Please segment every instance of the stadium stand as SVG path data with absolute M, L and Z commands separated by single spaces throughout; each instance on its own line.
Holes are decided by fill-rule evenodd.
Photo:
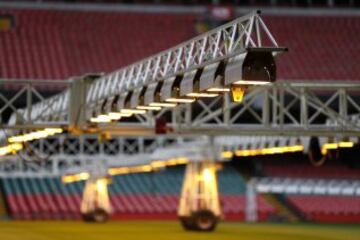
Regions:
M 0 78 L 57 79 L 62 79 L 91 72 L 109 72 L 179 43 L 194 35 L 194 25 L 198 16 L 191 14 L 175 14 L 111 12 L 92 12 L 74 11 L 1 9 L 0 14 L 10 14 L 14 16 L 15 26 L 12 30 L 0 32 L 0 60 L 1 64 Z M 280 79 L 323 80 L 349 80 L 356 79 L 360 74 L 360 69 L 356 67 L 357 53 L 360 49 L 356 43 L 357 35 L 360 30 L 360 24 L 359 17 L 353 16 L 265 16 L 266 21 L 280 43 L 289 47 L 290 51 L 278 65 Z M 330 27 L 323 28 L 324 24 Z
M 306 218 L 310 221 L 327 222 L 360 222 L 360 201 L 359 197 L 332 196 L 295 196 L 287 196 L 288 201 L 296 207 L 305 214 Z
M 115 219 L 173 219 L 177 218 L 177 209 L 184 171 L 181 166 L 154 173 L 143 173 L 117 176 L 113 178 L 113 183 L 109 186 L 109 190 Z M 1 180 L 6 194 L 6 200 L 10 215 L 15 219 L 76 219 L 80 218 L 80 201 L 84 184 L 79 182 L 63 185 L 58 178 L 7 178 Z M 221 201 L 223 206 L 225 218 L 229 220 L 243 220 L 245 208 L 244 181 L 234 168 L 228 166 L 223 170 L 219 172 L 219 186 L 221 194 Z M 275 210 L 261 197 L 258 198 L 259 211 L 258 213 L 261 220 L 266 220 Z
M 93 72 L 109 72 L 179 43 L 194 35 L 194 25 L 198 17 L 194 14 L 134 13 L 126 12 L 94 12 L 43 10 L 23 10 L 2 8 L 0 14 L 11 14 L 14 18 L 14 28 L 0 32 L 0 78 L 53 79 L 66 79 L 72 76 Z M 357 80 L 360 73 L 358 63 L 360 22 L 358 16 L 307 16 L 299 15 L 279 16 L 271 15 L 264 18 L 279 42 L 289 47 L 290 51 L 277 65 L 280 79 L 291 80 Z M 176 218 L 177 203 L 182 181 L 183 169 L 175 168 L 151 174 L 147 173 L 119 176 L 113 178 L 113 183 L 109 186 L 115 218 Z M 5 195 L 6 205 L 11 217 L 18 219 L 80 219 L 80 205 L 83 183 L 76 183 L 63 185 L 58 178 L 6 178 L 1 180 Z M 305 214 L 308 220 L 323 221 L 360 221 L 360 200 L 348 197 L 302 196 L 286 196 L 289 202 Z M 281 177 L 328 178 L 342 178 L 360 179 L 360 169 L 351 169 L 339 163 L 328 163 L 317 169 L 309 164 L 291 160 L 285 164 L 266 159 L 261 162 L 265 175 Z M 225 217 L 229 219 L 244 219 L 245 200 L 244 193 L 244 181 L 236 171 L 231 168 L 227 168 L 219 174 L 219 184 Z M 276 211 L 260 195 L 258 202 L 260 219 L 265 220 Z
M 335 179 L 360 179 L 360 168 L 351 168 L 342 163 L 338 160 L 331 160 L 327 161 L 324 165 L 318 167 L 314 167 L 305 157 L 299 159 L 295 157 L 287 156 L 283 156 L 280 161 L 277 157 L 270 158 L 260 160 L 265 175 L 273 177 L 282 177 L 305 178 L 310 178 L 317 179 L 315 178 L 328 179 L 330 178 Z M 283 162 L 286 161 L 286 164 Z
M 269 157 L 265 159 L 259 159 L 258 163 L 262 169 L 262 175 L 273 177 L 286 178 L 318 179 L 331 180 L 335 179 L 342 180 L 360 180 L 360 168 L 350 168 L 338 160 L 328 160 L 323 166 L 315 167 L 304 157 L 301 158 L 288 155 L 290 156 L 283 156 L 280 160 L 276 157 Z M 307 195 L 294 195 L 290 194 L 285 196 L 288 204 L 301 212 L 306 220 L 310 221 L 329 222 L 360 222 L 360 213 L 359 209 L 360 203 L 360 198 L 353 196 L 339 196 Z M 283 164 L 285 160 L 287 164 Z
M 1 73 L 1 78 L 60 79 L 91 72 L 109 72 L 179 43 L 192 36 L 192 26 L 194 22 L 195 16 L 186 14 L 173 15 L 161 14 L 119 13 L 56 11 L 28 10 L 19 10 L 1 9 L 0 13 L 10 13 L 15 16 L 16 26 L 13 30 L 0 32 Z M 157 36 L 156 39 L 149 36 Z

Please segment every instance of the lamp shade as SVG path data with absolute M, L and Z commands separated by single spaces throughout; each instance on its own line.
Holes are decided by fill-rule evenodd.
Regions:
M 148 85 L 146 91 L 144 95 L 144 105 L 149 105 L 151 103 L 155 102 L 155 92 L 157 87 L 160 82 L 158 83 L 153 83 Z
M 209 65 L 204 68 L 200 78 L 199 90 L 201 91 L 205 91 L 210 88 L 219 87 L 223 87 L 224 68 L 225 66 L 224 62 L 220 62 L 218 63 L 214 63 Z
M 180 84 L 180 94 L 181 96 L 185 96 L 187 94 L 191 93 L 195 91 L 197 92 L 199 91 L 198 85 L 197 87 L 198 89 L 194 89 L 194 82 L 196 82 L 196 80 L 195 78 L 197 74 L 196 73 L 201 70 L 195 70 L 185 73 L 183 78 Z
M 254 85 L 264 84 L 274 82 L 276 79 L 276 66 L 272 50 L 264 48 L 257 48 L 255 49 L 248 49 L 247 53 L 241 54 L 234 57 L 230 58 L 226 66 L 225 73 L 225 85 L 235 84 Z

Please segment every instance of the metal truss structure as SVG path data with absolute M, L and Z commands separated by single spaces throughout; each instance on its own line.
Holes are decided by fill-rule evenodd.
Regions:
M 106 75 L 102 77 L 90 86 L 86 102 L 87 106 L 96 105 L 101 105 L 104 100 L 119 94 L 123 94 L 128 91 L 143 87 L 152 83 L 157 82 L 174 77 L 180 74 L 184 74 L 226 59 L 245 53 L 248 48 L 263 47 L 264 38 L 269 38 L 271 46 L 279 46 L 263 21 L 258 12 L 253 12 L 219 27 L 172 48 L 128 66 Z
M 155 120 L 161 118 L 167 121 L 170 131 L 166 134 L 227 135 L 276 135 L 297 136 L 324 135 L 360 136 L 360 106 L 358 99 L 360 95 L 360 82 L 292 82 L 284 81 L 266 85 L 248 87 L 243 103 L 233 103 L 230 99 L 230 94 L 226 93 L 219 97 L 209 99 L 201 98 L 192 104 L 181 104 L 174 108 L 164 108 L 158 112 L 150 111 L 143 115 L 136 115 L 131 120 L 123 119 L 116 123 L 98 125 L 99 132 L 106 132 L 115 135 L 154 135 Z M 0 95 L 1 100 L 6 104 L 0 110 L 1 115 L 5 109 L 11 109 L 13 112 L 7 124 L 2 123 L 2 128 L 14 129 L 41 128 L 48 126 L 71 126 L 75 124 L 82 126 L 87 125 L 86 121 L 93 112 L 99 112 L 106 102 L 111 102 L 117 96 L 123 96 L 132 91 L 136 92 L 143 87 L 173 78 L 174 76 L 188 74 L 197 69 L 206 68 L 225 60 L 230 62 L 253 48 L 259 49 L 270 48 L 275 49 L 274 56 L 280 48 L 257 11 L 244 16 L 158 54 L 95 79 L 91 77 L 77 77 L 61 83 L 69 86 L 66 90 L 47 99 L 42 98 L 36 88 L 49 81 L 37 81 L 19 82 L 25 85 L 13 96 Z M 14 101 L 26 93 L 26 108 L 19 108 Z M 5 81 L 4 84 L 13 84 L 13 81 Z M 60 80 L 51 82 L 60 85 Z M 17 132 L 7 132 L 10 135 Z
M 191 104 L 184 104 L 174 108 L 163 109 L 159 112 L 150 112 L 145 115 L 138 115 L 135 121 L 130 122 L 124 121 L 107 125 L 99 124 L 99 130 L 105 132 L 110 132 L 115 135 L 154 135 L 155 118 L 165 118 L 172 131 L 167 134 L 233 135 L 306 136 L 360 136 L 360 106 L 359 102 L 360 94 L 360 82 L 354 82 L 290 82 L 281 81 L 270 85 L 255 86 L 247 90 L 245 98 L 241 104 L 231 102 L 229 94 L 211 99 L 201 99 Z M 68 124 L 65 111 L 56 115 L 52 115 L 52 110 L 54 106 L 46 101 L 52 102 L 51 98 L 38 104 L 31 105 L 31 101 L 26 103 L 28 107 L 26 110 L 16 108 L 15 100 L 23 94 L 39 95 L 34 85 L 29 88 L 22 87 L 14 97 L 6 99 L 4 95 L 0 96 L 5 103 L 0 114 L 4 113 L 6 109 L 12 109 L 15 113 L 8 124 L 2 124 L 3 129 L 15 129 L 39 128 L 47 126 L 59 126 Z M 38 109 L 41 104 L 43 116 L 49 114 L 53 116 L 47 120 L 39 122 L 32 111 Z M 61 104 L 65 110 L 68 106 L 66 98 L 62 98 Z M 17 116 L 17 123 L 14 116 Z
M 86 108 L 89 113 L 98 110 L 99 106 L 102 106 L 105 100 L 111 99 L 118 95 L 123 95 L 127 92 L 154 83 L 193 71 L 246 53 L 249 49 L 254 48 L 275 47 L 274 54 L 284 49 L 278 47 L 277 43 L 261 18 L 258 12 L 253 12 L 235 20 L 172 48 L 106 75 L 102 76 L 88 87 L 83 94 L 85 98 L 84 102 L 79 107 L 82 109 Z M 70 110 L 69 105 L 75 105 L 71 100 L 71 91 L 76 88 L 75 83 L 80 81 L 72 81 L 72 86 L 68 90 L 35 104 L 30 109 L 27 105 L 26 109 L 15 110 L 13 111 L 25 115 L 26 122 L 35 122 L 39 124 L 51 122 L 58 123 L 68 122 L 72 120 L 69 115 Z
M 68 103 L 64 101 L 67 98 L 60 98 L 60 96 L 55 97 L 51 100 L 48 99 L 49 90 L 57 92 L 71 87 L 71 82 L 67 80 L 40 80 L 26 79 L 22 80 L 18 79 L 0 79 L 0 84 L 4 87 L 5 91 L 0 92 L 0 124 L 1 128 L 12 129 L 16 129 L 17 127 L 30 128 L 36 128 L 39 121 L 42 121 L 42 116 L 54 111 L 56 107 L 53 103 L 57 100 L 57 104 L 64 106 L 66 108 Z M 48 121 L 49 125 L 54 124 L 58 125 L 61 122 L 55 121 Z
M 151 161 L 150 156 L 156 149 L 163 148 L 167 146 L 179 145 L 197 139 L 185 137 L 167 137 L 163 136 L 153 137 L 119 137 L 106 141 L 101 141 L 94 135 L 82 135 L 78 137 L 71 137 L 64 135 L 60 135 L 51 138 L 43 139 L 37 141 L 29 142 L 24 150 L 17 153 L 17 155 L 5 156 L 0 159 L 0 177 L 42 177 L 61 176 L 67 173 L 74 172 L 91 171 L 95 168 L 98 169 L 102 168 L 106 169 L 113 166 L 123 166 L 147 164 Z
M 195 140 L 202 136 L 210 136 L 221 151 L 250 145 L 245 138 L 237 137 L 228 141 L 230 135 L 241 136 L 265 136 L 288 137 L 283 143 L 285 145 L 296 137 L 312 136 L 335 137 L 360 137 L 360 82 L 333 82 L 329 81 L 315 82 L 304 81 L 300 82 L 280 81 L 272 84 L 251 86 L 246 86 L 246 94 L 241 104 L 232 102 L 229 92 L 214 98 L 200 98 L 192 104 L 180 104 L 174 108 L 163 108 L 160 112 L 149 111 L 145 114 L 116 122 L 96 125 L 96 134 L 109 134 L 114 137 L 109 140 L 99 140 L 97 136 L 75 135 L 67 135 L 26 143 L 26 149 L 13 156 L 5 156 L 0 159 L 0 176 L 48 176 L 61 175 L 71 168 L 88 169 L 99 157 L 107 163 L 134 155 L 147 154 L 172 143 L 178 143 Z M 189 76 L 199 69 L 214 71 L 221 61 L 238 62 L 252 49 L 268 50 L 275 56 L 281 49 L 257 12 L 253 12 L 172 48 L 106 75 L 98 76 L 75 77 L 67 81 L 25 81 L 4 80 L 0 81 L 5 86 L 14 84 L 21 87 L 13 87 L 15 94 L 7 95 L 0 92 L 0 99 L 3 103 L 0 109 L 0 117 L 5 120 L 10 110 L 11 116 L 7 123 L 1 122 L 1 128 L 5 129 L 0 135 L 2 143 L 6 142 L 7 136 L 17 133 L 21 130 L 44 128 L 50 126 L 67 127 L 75 125 L 88 127 L 89 114 L 101 111 L 118 96 L 123 97 L 131 93 L 131 103 L 135 95 L 136 105 L 139 101 L 139 89 L 156 85 L 161 81 L 174 80 L 175 76 Z M 43 84 L 60 85 L 65 86 L 65 90 L 49 98 L 45 98 L 41 91 Z M 157 136 L 154 130 L 157 118 L 167 122 L 167 131 L 164 136 Z M 253 145 L 270 141 L 257 139 Z M 162 95 L 166 89 L 161 88 Z M 172 91 L 171 87 L 166 94 Z
M 278 82 L 273 84 L 253 87 L 247 91 L 245 98 L 241 104 L 231 102 L 229 95 L 210 100 L 199 100 L 195 103 L 174 110 L 172 117 L 172 127 L 179 133 L 217 135 L 249 135 L 292 136 L 360 136 L 360 106 L 359 102 L 360 92 L 360 82 L 321 82 L 317 83 L 309 82 Z M 161 111 L 156 117 L 161 116 Z

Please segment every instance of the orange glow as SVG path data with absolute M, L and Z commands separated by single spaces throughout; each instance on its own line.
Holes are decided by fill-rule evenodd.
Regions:
M 66 175 L 62 177 L 62 182 L 65 183 L 70 183 L 78 181 L 81 181 L 89 179 L 90 175 L 88 172 L 82 172 L 82 173 L 71 175 Z
M 64 129 L 60 128 L 44 128 L 46 129 L 34 131 L 20 135 L 13 136 L 8 138 L 7 141 L 10 143 L 20 143 L 34 140 L 48 137 L 53 135 L 62 133 Z
M 235 155 L 239 157 L 251 156 L 264 155 L 279 154 L 295 152 L 300 152 L 304 150 L 304 147 L 301 145 L 295 145 L 291 146 L 277 147 L 258 149 L 244 150 L 239 150 L 235 151 Z
M 23 149 L 23 145 L 19 143 L 14 143 L 3 147 L 0 147 L 0 156 L 4 156 L 10 154 L 14 154 L 18 151 L 22 149 Z
M 349 141 L 341 141 L 343 142 L 335 143 L 327 143 L 322 146 L 321 151 L 322 154 L 325 155 L 327 154 L 328 150 L 332 150 L 340 148 L 352 148 L 354 145 L 354 143 Z
M 222 158 L 232 158 L 234 154 L 232 153 L 234 152 L 228 151 L 223 151 L 221 155 Z

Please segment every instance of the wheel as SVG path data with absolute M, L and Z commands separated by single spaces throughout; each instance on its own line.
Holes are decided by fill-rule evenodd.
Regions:
M 89 213 L 82 214 L 82 217 L 83 221 L 88 222 L 90 222 L 103 223 L 107 221 L 109 217 L 108 213 L 105 210 L 101 209 L 95 209 L 95 210 Z
M 192 216 L 192 220 L 194 224 L 196 230 L 201 231 L 214 231 L 216 227 L 218 222 L 218 218 L 216 217 L 212 211 L 206 210 L 202 210 L 195 212 Z
M 92 222 L 93 220 L 91 214 L 92 213 L 84 213 L 86 214 L 82 214 L 82 220 L 85 222 Z
M 109 217 L 108 213 L 103 209 L 97 209 L 92 213 L 92 217 L 93 221 L 99 223 L 103 223 L 107 221 Z
M 180 220 L 181 224 L 185 231 L 186 230 L 196 230 L 194 224 L 192 220 L 194 220 L 190 217 L 181 217 Z

